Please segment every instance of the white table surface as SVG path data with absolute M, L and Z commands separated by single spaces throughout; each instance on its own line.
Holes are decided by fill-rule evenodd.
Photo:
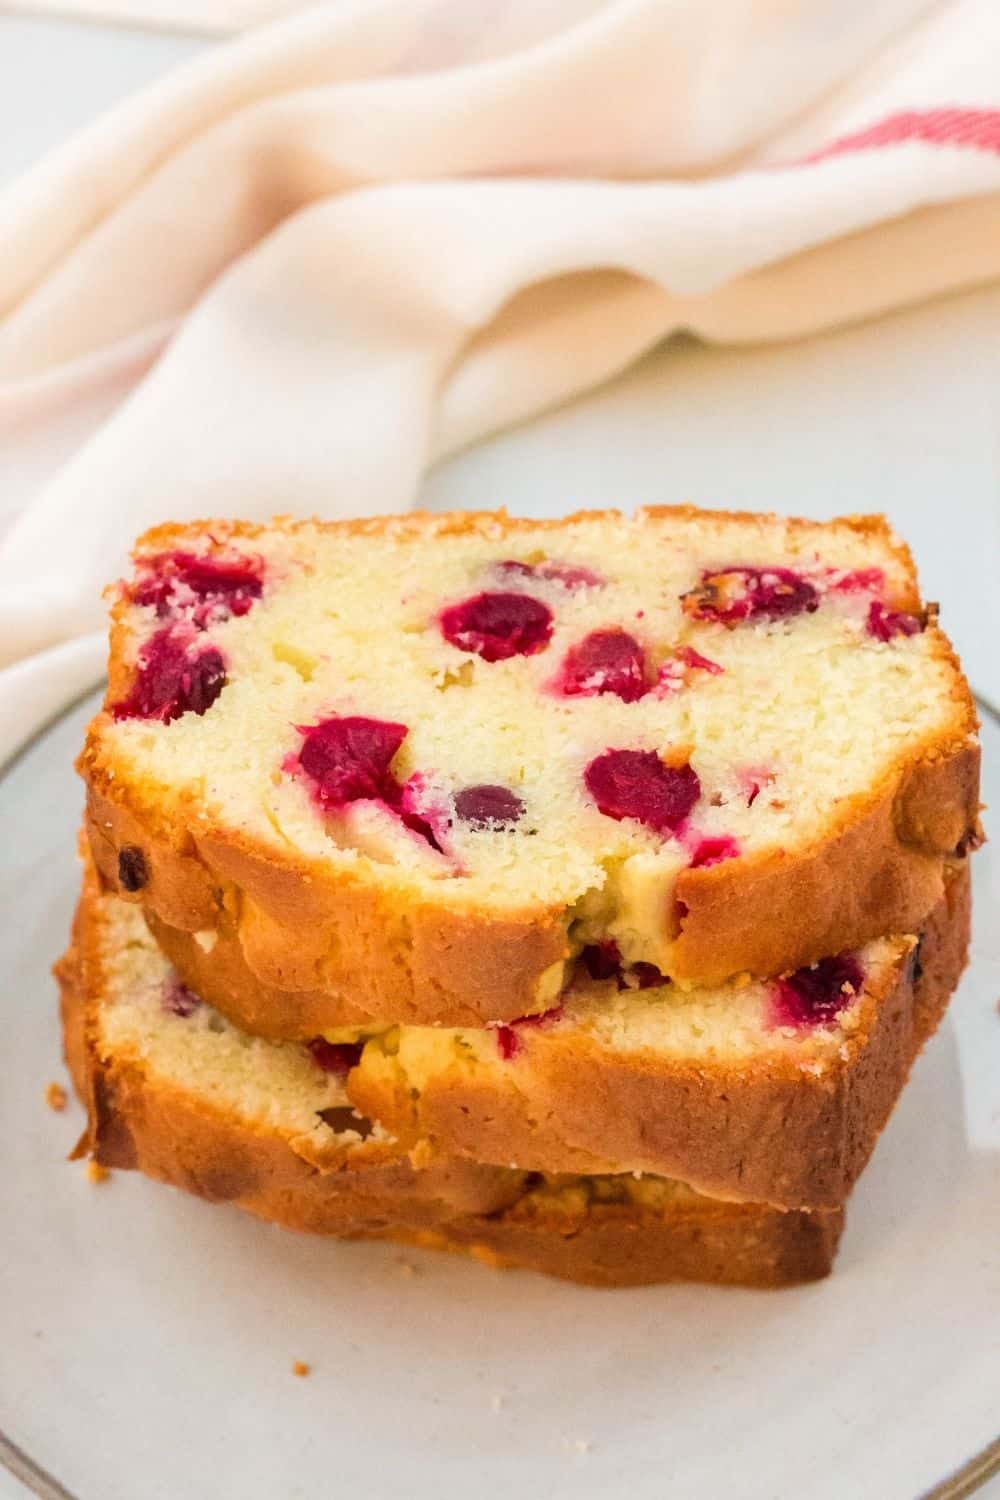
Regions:
M 587 399 L 483 445 L 444 466 L 427 480 L 426 501 L 434 507 L 507 505 L 515 513 L 528 495 L 542 512 L 609 502 L 622 505 L 687 500 L 818 516 L 883 509 L 914 548 L 927 595 L 938 600 L 977 692 L 1000 705 L 1000 287 L 993 286 L 799 344 L 738 350 L 711 349 L 678 339 L 646 360 L 637 370 Z M 128 93 L 210 44 L 182 36 L 0 16 L 0 186 Z M 634 415 L 636 442 L 610 453 L 593 441 L 590 417 L 594 402 L 611 402 Z M 0 1498 L 15 1500 L 26 1492 L 0 1469 Z M 987 1500 L 1000 1500 L 1000 1478 L 979 1492 Z

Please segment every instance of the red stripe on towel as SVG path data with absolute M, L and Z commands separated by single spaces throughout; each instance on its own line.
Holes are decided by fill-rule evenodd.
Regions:
M 851 152 L 874 149 L 915 141 L 923 143 L 984 151 L 1000 154 L 1000 110 L 982 109 L 940 108 L 927 111 L 906 111 L 891 115 L 869 126 L 840 138 L 789 165 L 806 165 Z

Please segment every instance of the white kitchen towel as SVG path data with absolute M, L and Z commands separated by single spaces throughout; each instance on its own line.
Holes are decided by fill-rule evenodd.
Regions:
M 912 0 L 713 0 L 339 0 L 207 53 L 74 140 L 0 197 L 0 529 L 0 738 L 1 759 L 98 670 L 101 584 L 123 569 L 130 539 L 161 519 L 295 511 L 336 517 L 410 506 L 426 465 L 470 440 L 593 386 L 680 327 L 717 341 L 789 338 L 1000 275 L 1000 7 L 992 0 L 930 5 Z

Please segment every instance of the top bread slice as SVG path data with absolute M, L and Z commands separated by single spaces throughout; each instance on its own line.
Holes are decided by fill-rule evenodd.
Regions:
M 528 523 L 492 513 L 254 526 L 219 522 L 160 528 L 138 542 L 133 578 L 115 589 L 108 694 L 82 753 L 92 850 L 105 878 L 164 923 L 211 945 L 222 919 L 233 926 L 262 994 L 309 995 L 315 1030 L 371 1020 L 473 1026 L 545 1011 L 562 991 L 570 960 L 586 945 L 614 942 L 626 965 L 646 964 L 680 983 L 714 983 L 738 973 L 778 974 L 893 931 L 917 931 L 942 894 L 945 863 L 977 839 L 978 749 L 972 697 L 932 608 L 922 606 L 910 556 L 880 517 L 814 523 L 679 508 Z

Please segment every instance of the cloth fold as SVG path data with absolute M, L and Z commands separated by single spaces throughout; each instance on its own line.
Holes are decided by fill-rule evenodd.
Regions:
M 1000 14 L 989 0 L 845 7 L 836 0 L 789 4 L 728 0 L 709 8 L 668 0 L 340 0 L 210 52 L 97 124 L 0 196 L 0 526 L 0 759 L 36 729 L 46 693 L 25 695 L 23 674 L 66 663 L 65 644 L 100 627 L 100 586 L 124 567 L 130 540 L 153 522 L 212 514 L 316 513 L 331 516 L 400 510 L 413 503 L 426 465 L 495 429 L 588 390 L 678 328 L 730 342 L 794 337 L 1000 276 Z
M 222 36 L 272 21 L 306 8 L 311 0 L 8 0 L 5 9 L 31 16 L 48 16 L 124 24 L 146 28 L 177 30 Z

